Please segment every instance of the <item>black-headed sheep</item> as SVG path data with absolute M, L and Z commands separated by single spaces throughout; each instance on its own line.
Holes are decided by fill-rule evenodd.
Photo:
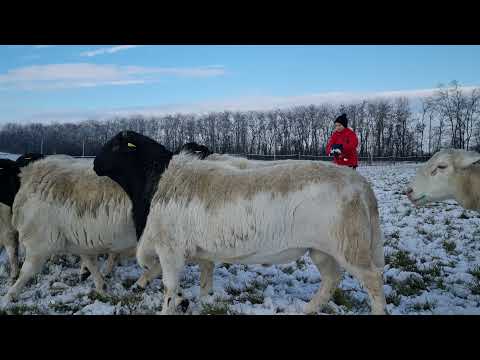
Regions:
M 242 170 L 220 161 L 199 160 L 187 155 L 172 158 L 172 153 L 153 140 L 135 132 L 124 131 L 107 142 L 94 162 L 94 170 L 98 175 L 109 177 L 121 185 L 132 200 L 133 208 L 138 210 L 134 219 L 137 231 L 142 236 L 137 251 L 137 259 L 142 266 L 148 266 L 157 255 L 162 266 L 165 291 L 163 313 L 174 313 L 181 271 L 188 260 L 248 264 L 280 264 L 295 260 L 308 252 L 322 274 L 322 286 L 305 308 L 306 313 L 316 312 L 320 306 L 328 301 L 341 278 L 342 267 L 361 280 L 369 295 L 373 314 L 385 314 L 385 306 L 382 273 L 384 264 L 383 241 L 376 198 L 368 182 L 356 172 L 324 162 L 300 161 Z

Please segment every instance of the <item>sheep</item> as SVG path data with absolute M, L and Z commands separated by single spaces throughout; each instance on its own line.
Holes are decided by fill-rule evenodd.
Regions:
M 5 201 L 5 204 L 2 204 L 0 219 L 2 226 L 2 238 L 5 244 L 9 258 L 11 270 L 11 278 L 14 279 L 18 276 L 18 234 L 11 224 L 11 207 L 13 203 L 13 198 L 9 201 Z M 9 177 L 5 172 L 2 178 L 2 182 L 6 181 L 10 178 L 11 180 L 18 181 L 17 185 L 11 187 L 10 189 L 16 194 L 20 185 L 18 175 L 22 167 L 26 166 L 31 163 L 45 157 L 43 155 L 36 153 L 27 153 L 17 158 L 15 162 L 5 159 L 3 168 L 5 169 L 6 167 L 5 163 L 8 163 L 11 169 L 15 169 L 15 172 L 10 172 Z M 85 278 L 86 268 L 84 263 L 82 260 L 81 273 L 82 279 Z M 55 159 L 75 159 L 71 157 L 64 155 L 55 155 Z M 9 187 L 5 187 L 4 191 L 8 191 Z
M 31 163 L 40 159 L 44 158 L 44 155 L 36 153 L 27 153 L 19 157 L 18 157 L 15 163 L 19 168 L 26 166 Z M 13 229 L 11 226 L 11 203 L 9 206 L 9 211 L 3 210 L 2 213 L 2 222 L 5 224 L 9 224 L 8 229 L 6 225 L 5 226 L 4 232 L 11 237 L 17 237 L 16 231 L 9 229 Z M 16 278 L 18 275 L 18 249 L 19 248 L 15 247 L 15 253 L 11 247 L 7 248 L 10 257 L 11 268 L 13 269 L 11 276 L 11 278 Z M 85 265 L 85 261 L 82 261 L 80 275 L 81 279 L 84 280 L 89 274 L 89 272 Z M 65 155 L 55 155 L 54 157 L 57 159 L 73 160 L 75 158 Z M 107 272 L 113 268 L 113 261 L 109 261 L 107 268 Z M 114 259 L 113 254 L 108 260 Z M 14 241 L 13 240 L 8 241 L 13 245 Z M 18 240 L 14 243 L 18 244 Z M 5 237 L 6 240 L 9 237 Z M 11 254 L 16 254 L 14 255 L 10 255 Z M 18 191 L 18 189 L 14 192 Z
M 22 155 L 15 160 L 16 164 L 21 168 L 30 164 L 31 163 L 44 158 L 44 156 L 43 154 L 35 153 L 27 153 Z
M 137 240 L 130 214 L 131 205 L 128 198 L 117 184 L 109 179 L 97 177 L 91 168 L 91 164 L 65 156 L 53 156 L 37 161 L 23 168 L 20 175 L 21 185 L 14 198 L 12 209 L 12 226 L 18 231 L 19 241 L 25 248 L 26 256 L 18 279 L 5 296 L 4 301 L 8 302 L 16 298 L 27 281 L 39 271 L 50 255 L 61 253 L 71 253 L 79 255 L 92 273 L 97 291 L 103 293 L 105 284 L 96 264 L 96 254 L 108 252 L 120 252 L 136 247 Z
M 191 142 L 184 144 L 175 154 L 185 153 L 190 154 L 195 154 L 198 158 L 202 160 L 214 153 L 208 149 L 209 148 L 204 145 L 200 145 L 195 142 Z
M 42 154 L 32 153 L 28 153 L 19 157 L 14 161 L 6 159 L 0 159 L 0 184 L 2 184 L 0 199 L 0 245 L 5 247 L 9 259 L 10 269 L 10 279 L 15 279 L 18 275 L 19 270 L 18 265 L 18 234 L 11 224 L 11 207 L 13 203 L 13 199 L 8 192 L 9 187 L 6 181 L 13 181 L 10 185 L 14 188 L 19 187 L 19 183 L 16 180 L 21 167 L 25 166 L 32 162 L 42 158 Z
M 206 146 L 197 144 L 196 142 L 191 142 L 185 144 L 177 150 L 176 154 L 185 153 L 192 154 L 200 159 L 204 159 L 212 153 Z M 201 290 L 202 297 L 211 292 L 214 264 L 200 263 L 201 271 L 201 276 L 203 280 Z M 117 260 L 121 257 L 134 257 L 136 252 L 135 249 L 130 249 L 122 254 L 116 254 L 112 253 L 108 256 L 105 274 L 109 274 L 112 270 Z M 151 276 L 149 276 L 140 279 L 133 288 L 135 290 L 140 290 L 145 288 L 149 280 L 151 280 Z M 160 275 L 161 273 L 161 268 L 158 268 L 158 263 L 152 273 Z M 82 275 L 82 279 L 86 278 L 89 274 L 85 271 Z
M 248 169 L 258 167 L 272 166 L 296 161 L 291 159 L 271 161 L 267 161 L 249 160 L 241 157 L 231 156 L 232 155 L 214 153 L 207 148 L 206 146 L 198 144 L 194 142 L 191 142 L 186 144 L 179 150 L 174 154 L 178 154 L 181 152 L 188 154 L 195 154 L 201 159 L 207 158 L 212 161 L 220 161 L 228 163 L 230 165 L 239 169 Z
M 138 239 L 132 218 L 132 203 L 119 185 L 108 178 L 100 178 L 92 171 L 92 163 L 62 155 L 49 157 L 23 169 L 20 175 L 21 183 L 12 206 L 13 213 L 12 224 L 19 234 L 19 240 L 26 250 L 26 258 L 19 278 L 8 292 L 3 301 L 7 303 L 16 298 L 27 281 L 40 270 L 43 264 L 51 254 L 72 253 L 78 255 L 93 274 L 95 286 L 98 292 L 104 293 L 105 283 L 95 261 L 99 253 L 110 253 L 107 268 L 112 268 L 116 258 L 120 256 L 134 255 Z M 142 275 L 134 285 L 133 289 L 144 289 L 147 283 L 162 273 L 159 261 Z M 213 265 L 201 266 L 201 271 L 207 277 L 213 277 Z M 202 295 L 212 291 L 207 287 L 202 287 Z
M 465 209 L 480 211 L 480 163 L 480 154 L 473 151 L 469 151 L 453 149 L 447 149 L 438 152 L 431 157 L 428 161 L 417 170 L 416 174 L 405 191 L 405 193 L 411 202 L 416 206 L 422 206 L 432 202 L 454 199 Z
M 372 314 L 385 314 L 385 300 L 382 273 L 384 265 L 383 242 L 376 197 L 367 180 L 354 171 L 323 162 L 299 161 L 244 170 L 234 168 L 220 161 L 199 160 L 187 155 L 174 158 L 172 153 L 152 139 L 131 131 L 123 131 L 108 141 L 94 160 L 94 171 L 100 176 L 109 177 L 120 185 L 132 200 L 133 208 L 138 210 L 134 219 L 137 230 L 141 236 L 137 251 L 137 262 L 148 269 L 153 257 L 158 257 L 163 271 L 164 295 L 163 314 L 174 313 L 177 297 L 181 299 L 181 292 L 177 293 L 180 273 L 188 260 L 248 264 L 280 264 L 296 260 L 307 252 L 322 274 L 323 279 L 321 287 L 304 309 L 306 313 L 314 313 L 329 300 L 340 280 L 342 267 L 358 278 L 365 287 L 371 300 Z

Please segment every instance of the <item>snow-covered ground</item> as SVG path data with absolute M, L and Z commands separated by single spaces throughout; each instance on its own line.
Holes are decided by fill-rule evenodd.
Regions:
M 7 159 L 16 160 L 19 156 L 20 155 L 10 154 L 0 152 L 0 159 Z
M 453 201 L 433 204 L 429 207 L 418 209 L 413 208 L 401 192 L 414 174 L 417 164 L 403 165 L 362 167 L 358 170 L 372 183 L 379 202 L 382 226 L 385 236 L 385 249 L 386 263 L 384 275 L 384 287 L 387 298 L 388 310 L 391 314 L 480 314 L 480 213 L 465 211 Z M 214 276 L 215 297 L 199 302 L 199 272 L 197 264 L 186 267 L 181 285 L 190 304 L 186 314 L 298 314 L 321 284 L 321 276 L 307 255 L 298 261 L 280 266 L 254 266 L 217 264 Z M 161 311 L 163 286 L 160 279 L 154 280 L 143 293 L 134 293 L 128 289 L 143 272 L 133 260 L 125 260 L 108 280 L 110 294 L 107 298 L 95 294 L 92 277 L 81 283 L 78 279 L 79 263 L 75 256 L 67 256 L 48 263 L 41 274 L 23 291 L 19 300 L 7 309 L 7 313 L 22 314 L 155 314 Z M 345 273 L 343 279 L 333 298 L 321 313 L 346 314 L 367 314 L 370 310 L 367 295 L 356 279 Z M 6 256 L 4 251 L 0 256 L 0 296 L 5 294 L 9 285 Z

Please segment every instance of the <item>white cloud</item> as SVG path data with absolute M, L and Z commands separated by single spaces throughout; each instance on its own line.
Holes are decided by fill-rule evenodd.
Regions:
M 103 65 L 88 63 L 68 63 L 66 64 L 60 64 L 38 65 L 16 68 L 0 75 L 0 89 L 14 89 L 31 90 L 101 86 L 110 85 L 123 85 L 140 84 L 148 82 L 156 81 L 162 76 L 193 77 L 205 77 L 220 76 L 225 73 L 225 69 L 219 66 L 215 67 L 171 68 L 129 66 Z
M 142 46 L 140 45 L 120 45 L 122 46 L 117 46 L 102 48 L 95 50 L 87 51 L 80 53 L 80 57 L 81 56 L 91 57 L 104 54 L 110 54 L 138 47 Z
M 283 97 L 267 96 L 249 96 L 233 99 L 218 101 L 184 104 L 169 104 L 156 107 L 129 109 L 125 109 L 107 110 L 103 112 L 104 116 L 143 114 L 148 116 L 159 115 L 164 115 L 174 113 L 204 113 L 229 110 L 230 111 L 270 110 L 287 108 L 296 106 L 309 105 L 331 104 L 335 105 L 344 104 L 349 104 L 365 100 L 386 99 L 392 99 L 400 97 L 405 97 L 412 101 L 420 100 L 425 97 L 433 95 L 437 89 L 417 89 L 413 90 L 405 90 L 374 92 L 330 92 L 304 95 Z M 468 92 L 477 87 L 462 87 L 462 90 Z
M 39 49 L 51 47 L 56 46 L 54 45 L 34 45 L 33 47 L 37 49 Z

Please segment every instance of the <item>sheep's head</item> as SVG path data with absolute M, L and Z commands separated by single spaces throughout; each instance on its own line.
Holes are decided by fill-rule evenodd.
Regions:
M 178 152 L 179 153 L 183 152 L 196 155 L 202 160 L 209 156 L 210 155 L 214 153 L 208 149 L 209 148 L 203 145 L 200 145 L 194 142 L 190 142 L 183 145 Z
M 27 153 L 17 158 L 16 162 L 19 167 L 23 167 L 33 162 L 44 158 L 45 157 L 41 154 L 37 153 Z
M 138 239 L 139 240 L 145 226 L 152 197 L 160 178 L 162 174 L 168 166 L 173 154 L 164 147 L 152 139 L 132 131 L 123 131 L 115 136 L 105 144 L 94 160 L 94 170 L 97 175 L 102 176 L 108 176 L 122 187 L 131 199 L 133 204 L 133 215 Z
M 454 199 L 456 190 L 457 175 L 463 170 L 480 160 L 480 154 L 472 151 L 456 150 L 451 149 L 438 152 L 426 163 L 422 167 L 418 169 L 414 178 L 405 192 L 409 199 L 414 205 L 419 206 L 424 205 L 431 202 L 449 199 Z
M 173 154 L 164 147 L 152 139 L 133 131 L 122 131 L 107 142 L 100 151 L 94 161 L 94 171 L 100 176 L 108 176 L 112 178 L 128 174 L 145 168 L 145 166 L 154 163 L 167 165 Z
M 0 202 L 10 207 L 12 207 L 15 197 L 15 196 L 19 189 L 20 185 L 20 181 L 19 176 L 20 170 L 18 166 L 14 161 L 6 159 L 0 159 Z

